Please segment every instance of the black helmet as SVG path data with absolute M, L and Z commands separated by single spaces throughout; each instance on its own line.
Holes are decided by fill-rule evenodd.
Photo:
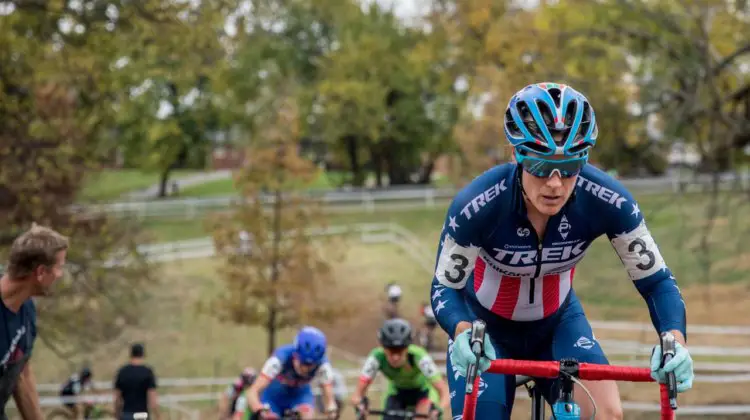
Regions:
M 89 367 L 83 367 L 80 373 L 80 377 L 83 379 L 89 379 L 92 375 L 92 373 Z
M 409 322 L 400 318 L 386 320 L 378 332 L 378 338 L 382 346 L 387 348 L 398 347 L 406 347 L 412 343 L 412 331 Z

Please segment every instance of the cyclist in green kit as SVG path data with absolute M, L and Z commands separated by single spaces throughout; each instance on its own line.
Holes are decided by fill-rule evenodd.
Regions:
M 351 400 L 354 406 L 365 412 L 363 401 L 369 387 L 378 372 L 382 372 L 389 382 L 385 400 L 385 410 L 412 410 L 417 414 L 429 415 L 434 418 L 450 406 L 450 398 L 447 384 L 435 363 L 424 348 L 412 344 L 412 330 L 408 321 L 398 318 L 386 320 L 377 335 L 382 346 L 372 350 L 364 364 L 359 382 Z M 439 408 L 435 407 L 431 398 L 432 388 L 437 391 Z

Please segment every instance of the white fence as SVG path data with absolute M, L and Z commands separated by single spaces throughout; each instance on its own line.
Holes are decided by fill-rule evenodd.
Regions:
M 383 210 L 404 210 L 418 208 L 430 208 L 448 203 L 457 191 L 452 188 L 414 187 L 402 187 L 382 190 L 364 189 L 345 191 L 330 191 L 310 192 L 310 196 L 318 197 L 328 212 L 373 212 Z M 184 198 L 153 201 L 133 201 L 73 206 L 72 211 L 103 212 L 118 218 L 159 219 L 193 219 L 214 211 L 226 210 L 240 199 L 236 195 L 207 198 Z M 673 177 L 666 177 L 635 179 L 625 179 L 620 181 L 631 191 L 639 195 L 684 191 L 701 191 L 709 187 L 713 181 L 709 175 L 686 180 Z M 742 186 L 750 179 L 750 175 L 744 174 L 743 176 L 725 175 L 720 177 L 720 187 L 726 189 Z M 273 196 L 266 196 L 263 201 L 270 205 L 273 201 Z

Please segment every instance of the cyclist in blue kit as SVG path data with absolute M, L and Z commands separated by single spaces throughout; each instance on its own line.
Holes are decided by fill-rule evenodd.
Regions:
M 332 385 L 332 368 L 326 356 L 327 342 L 325 335 L 319 329 L 307 326 L 302 328 L 295 337 L 293 344 L 279 347 L 263 366 L 259 375 L 246 393 L 247 403 L 254 419 L 265 419 L 282 417 L 287 410 L 297 410 L 303 419 L 312 417 L 314 413 L 315 401 L 310 383 L 317 377 L 321 385 L 326 411 L 331 417 L 335 417 L 337 407 Z
M 459 418 L 463 410 L 465 379 L 468 364 L 475 360 L 469 344 L 471 321 L 481 318 L 487 325 L 485 354 L 479 361 L 480 372 L 484 372 L 494 358 L 549 360 L 573 358 L 580 362 L 608 363 L 572 287 L 576 264 L 582 259 L 589 245 L 599 236 L 607 236 L 636 288 L 645 300 L 657 333 L 672 331 L 677 341 L 675 358 L 660 368 L 661 349 L 656 345 L 651 362 L 652 376 L 663 381 L 667 372 L 675 372 L 680 393 L 692 387 L 694 365 L 685 345 L 686 329 L 685 305 L 674 278 L 667 267 L 634 199 L 621 183 L 587 163 L 590 150 L 595 146 L 598 132 L 594 111 L 586 97 L 569 86 L 553 83 L 527 85 L 510 99 L 505 115 L 504 132 L 514 151 L 515 162 L 496 166 L 476 178 L 456 195 L 447 213 L 438 249 L 431 295 L 432 309 L 440 325 L 452 339 L 449 345 L 448 372 L 453 418 Z M 476 419 L 509 419 L 515 393 L 514 378 L 507 375 L 481 374 Z M 614 381 L 583 381 L 595 400 L 599 418 L 614 419 L 623 418 L 618 388 Z M 593 407 L 584 394 L 577 390 L 582 419 L 591 416 Z M 553 381 L 538 381 L 548 402 L 554 402 Z

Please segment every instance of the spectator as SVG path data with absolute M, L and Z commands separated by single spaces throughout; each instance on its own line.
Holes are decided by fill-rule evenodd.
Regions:
M 120 420 L 133 420 L 139 417 L 144 413 L 148 413 L 148 418 L 159 418 L 155 375 L 150 367 L 145 364 L 145 355 L 144 346 L 138 342 L 131 346 L 129 363 L 121 367 L 117 373 L 114 385 L 115 393 L 114 397 L 116 418 Z
M 32 297 L 48 295 L 55 281 L 62 277 L 68 246 L 68 239 L 52 229 L 33 224 L 31 228 L 12 242 L 5 272 L 0 279 L 0 318 L 2 333 L 0 333 L 0 419 L 7 419 L 4 410 L 7 402 L 12 395 L 21 417 L 25 419 L 43 419 L 43 414 L 41 410 L 35 377 L 29 362 L 36 336 L 36 309 Z

